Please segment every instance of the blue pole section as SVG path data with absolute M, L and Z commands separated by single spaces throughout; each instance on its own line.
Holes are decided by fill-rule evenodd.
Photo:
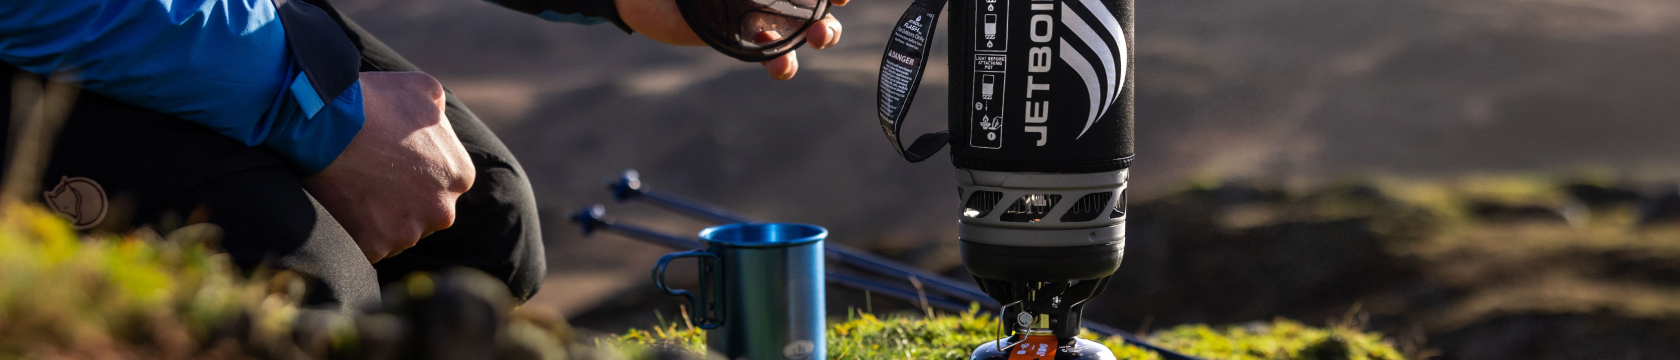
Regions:
M 598 230 L 606 230 L 626 235 L 633 238 L 651 242 L 668 247 L 686 250 L 698 249 L 704 247 L 700 241 L 666 234 L 641 227 L 615 224 L 612 220 L 606 218 L 604 206 L 597 204 L 572 216 L 573 220 L 583 228 L 583 234 L 587 236 Z
M 955 296 L 993 308 L 1001 305 L 974 286 L 917 268 L 904 266 L 872 254 L 851 249 L 835 243 L 825 244 L 825 255 L 836 262 L 852 266 L 886 277 L 905 279 L 915 277 L 932 290 Z M 645 190 L 636 170 L 631 169 L 623 172 L 618 180 L 608 186 L 617 201 L 643 200 L 652 204 L 703 220 L 721 223 L 755 223 L 752 219 L 736 214 L 717 206 L 693 200 Z
M 1132 333 L 1117 329 L 1107 325 L 1088 321 L 1082 321 L 1081 325 L 1086 329 L 1098 334 L 1108 336 L 1119 336 L 1129 344 L 1141 347 L 1155 352 L 1162 356 L 1163 359 L 1172 360 L 1201 360 L 1201 359 L 1156 346 L 1138 338 Z
M 858 267 L 885 276 L 903 279 L 914 277 L 918 278 L 924 285 L 931 289 L 978 303 L 986 307 L 997 307 L 1001 305 L 974 287 L 961 285 L 945 277 L 916 268 L 905 267 L 874 255 L 854 251 L 830 244 L 827 253 L 828 257 L 833 258 L 837 262 Z
M 641 200 L 703 220 L 721 224 L 744 223 L 752 223 L 756 222 L 745 217 L 733 213 L 720 207 L 684 198 L 662 194 L 649 192 L 642 189 L 643 184 L 639 177 L 639 172 L 633 169 L 624 171 L 616 182 L 609 184 L 609 189 L 617 202 L 626 202 L 632 200 Z

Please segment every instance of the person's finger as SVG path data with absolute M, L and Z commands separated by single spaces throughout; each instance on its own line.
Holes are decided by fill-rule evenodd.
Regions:
M 764 66 L 771 77 L 777 80 L 789 80 L 796 74 L 798 67 L 797 55 L 796 51 L 790 51 L 782 56 L 771 60 L 760 63 Z
M 850 1 L 846 0 L 830 0 L 830 3 L 835 6 L 844 6 Z
M 811 26 L 807 34 L 807 43 L 811 45 L 814 49 L 822 50 L 836 45 L 840 40 L 842 28 L 841 23 L 831 15 L 829 15 Z
M 777 58 L 761 62 L 771 77 L 779 81 L 791 79 L 797 71 L 798 65 L 796 51 L 789 51 L 789 52 Z M 775 41 L 781 39 L 782 35 L 778 32 L 773 30 L 762 32 L 754 36 L 754 42 L 765 43 Z
M 759 44 L 767 44 L 782 39 L 782 35 L 776 30 L 770 30 L 768 31 L 761 32 L 753 36 L 753 42 Z

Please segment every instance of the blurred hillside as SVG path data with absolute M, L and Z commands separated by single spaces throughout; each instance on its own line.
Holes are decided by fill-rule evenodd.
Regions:
M 1665 0 L 1138 0 L 1137 162 L 1131 188 L 1145 197 L 1165 195 L 1187 177 L 1237 177 L 1293 184 L 1318 183 L 1350 173 L 1389 173 L 1415 177 L 1449 177 L 1472 172 L 1601 168 L 1632 179 L 1673 178 L 1680 167 L 1680 121 L 1680 66 L 1680 2 Z M 543 296 L 573 314 L 626 287 L 639 286 L 651 261 L 665 250 L 612 238 L 582 239 L 562 219 L 567 212 L 608 199 L 600 181 L 625 168 L 638 168 L 651 186 L 731 207 L 761 218 L 816 223 L 831 228 L 835 241 L 891 252 L 953 241 L 951 170 L 945 163 L 905 164 L 886 146 L 873 121 L 875 71 L 887 30 L 909 2 L 861 0 L 834 12 L 847 23 L 841 45 L 826 51 L 801 50 L 801 74 L 791 82 L 771 82 L 756 65 L 743 64 L 701 48 L 672 48 L 604 26 L 557 25 L 474 0 L 339 0 L 338 7 L 459 94 L 502 136 L 528 170 L 542 204 L 556 279 Z M 927 78 L 907 133 L 933 129 L 943 123 L 944 74 L 934 70 Z M 667 231 L 692 233 L 705 225 L 625 205 L 612 211 Z M 953 265 L 955 257 L 935 252 L 923 259 L 931 267 Z M 944 58 L 939 50 L 930 69 L 942 71 Z M 1243 321 L 1259 312 L 1211 320 Z

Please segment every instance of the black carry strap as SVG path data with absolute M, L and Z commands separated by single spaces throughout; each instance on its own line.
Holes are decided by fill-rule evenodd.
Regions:
M 908 148 L 904 148 L 899 136 L 906 114 L 923 76 L 931 44 L 937 25 L 937 18 L 948 0 L 915 0 L 895 25 L 882 58 L 878 81 L 878 96 L 877 101 L 880 123 L 890 143 L 906 160 L 913 163 L 925 160 L 946 146 L 952 137 L 948 129 L 921 135 Z

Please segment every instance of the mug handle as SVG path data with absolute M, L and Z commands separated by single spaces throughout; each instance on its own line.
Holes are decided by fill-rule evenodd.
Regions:
M 701 289 L 715 289 L 715 284 L 711 284 L 712 279 L 710 267 L 719 259 L 718 255 L 702 250 L 694 250 L 685 252 L 667 254 L 659 259 L 653 271 L 652 277 L 655 285 L 660 291 L 670 295 L 686 297 L 689 301 L 691 318 L 695 326 L 705 329 L 714 329 L 721 325 L 721 321 L 717 318 L 706 316 L 707 310 L 717 305 L 703 301 L 700 297 L 687 290 L 679 289 L 672 290 L 665 284 L 664 273 L 670 261 L 680 258 L 691 257 L 698 258 L 699 265 L 702 269 L 700 277 Z

